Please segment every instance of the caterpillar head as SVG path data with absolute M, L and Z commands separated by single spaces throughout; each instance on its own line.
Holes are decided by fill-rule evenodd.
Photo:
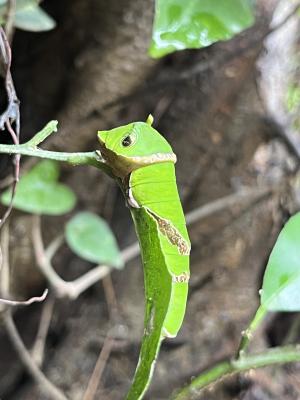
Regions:
M 176 163 L 176 156 L 173 152 L 171 147 L 164 137 L 151 126 L 153 119 L 149 116 L 147 122 L 136 122 L 106 131 L 99 131 L 98 136 L 100 144 L 100 152 L 103 157 L 115 176 L 122 178 L 126 176 L 136 169 L 152 164 L 166 162 Z

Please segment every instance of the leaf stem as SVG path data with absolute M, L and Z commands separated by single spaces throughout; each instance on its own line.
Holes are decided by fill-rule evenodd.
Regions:
M 248 346 L 252 338 L 255 331 L 259 326 L 264 318 L 267 312 L 267 309 L 262 305 L 260 305 L 257 310 L 254 316 L 247 329 L 242 332 L 242 336 L 240 344 L 238 349 L 236 358 L 238 359 L 238 357 L 243 357 Z
M 101 168 L 101 159 L 95 151 L 91 152 L 77 152 L 73 153 L 49 151 L 31 147 L 26 144 L 16 145 L 12 145 L 0 144 L 0 153 L 13 154 L 18 154 L 37 157 L 50 159 L 68 163 L 72 165 L 92 165 Z
M 278 364 L 300 361 L 300 345 L 296 346 L 290 346 L 274 348 L 258 354 L 243 356 L 237 359 L 229 360 L 218 363 L 213 367 L 205 371 L 193 380 L 190 384 L 174 394 L 171 398 L 173 400 L 182 400 L 191 399 L 195 396 L 199 395 L 199 391 L 209 385 L 230 374 L 234 374 L 252 369 L 264 367 L 269 365 Z

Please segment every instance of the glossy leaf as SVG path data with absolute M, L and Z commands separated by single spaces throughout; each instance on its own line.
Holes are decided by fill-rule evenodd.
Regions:
M 97 215 L 89 212 L 81 212 L 71 219 L 66 226 L 66 230 L 65 231 L 67 243 L 74 252 L 81 257 L 91 262 L 107 264 L 116 268 L 122 268 L 124 264 L 114 236 L 107 223 Z
M 16 194 L 13 203 L 14 208 L 34 214 L 59 215 L 63 214 L 72 210 L 76 202 L 76 198 L 73 192 L 66 186 L 57 182 L 59 175 L 59 168 L 56 162 L 49 160 L 44 160 L 36 165 L 26 174 L 22 176 L 17 186 Z M 11 197 L 11 190 L 8 190 L 2 194 L 1 201 L 3 204 L 8 205 Z
M 17 28 L 29 31 L 35 32 L 46 31 L 50 30 L 54 28 L 56 24 L 54 20 L 40 7 L 34 4 L 31 4 L 17 11 L 15 17 L 15 22 L 14 24 Z
M 300 212 L 288 221 L 282 230 L 271 253 L 267 266 L 263 281 L 263 285 L 261 293 L 261 304 L 267 309 L 273 311 L 300 311 Z
M 55 21 L 39 6 L 39 1 L 35 0 L 17 0 L 16 7 L 16 11 L 15 15 L 14 26 L 21 29 L 34 32 L 47 31 L 53 29 L 56 25 Z M 4 23 L 5 15 L 6 15 L 7 1 L 0 0 L 0 17 L 1 23 Z
M 254 19 L 250 0 L 228 0 L 224 1 L 216 0 L 156 0 L 152 40 L 149 51 L 150 55 L 155 58 L 161 57 L 172 52 L 189 48 L 199 48 L 207 46 L 219 40 L 227 40 L 253 24 Z

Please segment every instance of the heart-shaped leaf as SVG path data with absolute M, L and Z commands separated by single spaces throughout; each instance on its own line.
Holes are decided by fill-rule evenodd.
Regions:
M 21 29 L 34 32 L 45 31 L 53 29 L 56 25 L 55 21 L 39 6 L 39 0 L 17 0 L 16 5 L 16 9 L 14 21 L 14 26 Z M 7 0 L 0 0 L 0 20 L 2 25 L 5 21 L 7 9 Z
M 59 168 L 57 163 L 51 160 L 44 160 L 36 165 L 26 174 L 22 176 L 17 186 L 16 192 L 13 203 L 13 207 L 34 214 L 59 215 L 63 214 L 72 210 L 76 202 L 76 198 L 73 192 L 66 186 L 57 182 L 59 175 Z M 11 190 L 8 190 L 1 195 L 1 202 L 6 205 L 10 204 L 11 194 Z
M 71 249 L 79 256 L 91 262 L 107 264 L 116 268 L 122 268 L 124 265 L 117 243 L 113 234 L 106 222 L 95 214 L 88 212 L 81 212 L 76 215 L 67 223 L 65 233 L 67 242 Z
M 33 32 L 47 31 L 53 29 L 56 25 L 55 21 L 40 7 L 32 2 L 24 7 L 16 11 L 14 24 L 17 28 Z
M 261 292 L 261 303 L 267 310 L 274 311 L 300 311 L 300 213 L 289 219 L 279 235 L 271 254 L 268 262 L 263 281 L 263 286 Z
M 155 58 L 161 57 L 177 50 L 182 50 L 188 48 L 200 48 L 211 44 L 220 40 L 227 40 L 253 24 L 254 19 L 250 0 L 228 0 L 224 1 L 218 0 L 156 0 L 155 7 L 155 16 L 152 36 L 152 40 L 149 51 L 150 55 Z

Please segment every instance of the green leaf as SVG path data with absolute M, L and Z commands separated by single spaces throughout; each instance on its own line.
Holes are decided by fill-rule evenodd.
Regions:
M 267 266 L 263 281 L 263 285 L 261 293 L 261 303 L 267 310 L 274 311 L 300 311 L 300 212 L 290 218 L 282 230 L 271 253 Z
M 207 46 L 219 40 L 227 40 L 253 24 L 254 19 L 250 0 L 228 0 L 224 1 L 218 0 L 156 0 L 154 24 L 151 43 L 149 53 L 153 58 L 158 58 L 175 51 L 190 48 L 199 48 Z
M 65 233 L 67 242 L 71 249 L 79 256 L 91 262 L 107 264 L 111 266 L 119 269 L 123 267 L 124 263 L 122 258 L 114 236 L 106 222 L 95 214 L 88 212 L 81 212 L 74 216 L 66 225 Z
M 76 202 L 76 198 L 73 192 L 66 186 L 57 182 L 59 175 L 59 168 L 56 162 L 49 160 L 44 160 L 36 165 L 26 174 L 22 176 L 17 186 L 17 188 L 13 203 L 13 207 L 34 214 L 59 215 L 63 214 L 72 210 Z M 10 204 L 11 194 L 11 190 L 8 190 L 1 195 L 1 202 L 6 205 Z
M 56 25 L 55 21 L 44 11 L 38 6 L 33 4 L 25 7 L 17 11 L 15 15 L 15 20 L 14 24 L 17 28 L 25 30 L 34 32 L 47 31 L 53 29 Z
M 39 0 L 17 0 L 15 17 L 14 26 L 18 28 L 23 30 L 35 32 L 46 31 L 53 29 L 56 25 L 55 21 L 39 6 Z M 5 18 L 7 6 L 7 1 L 0 0 L 0 21 L 3 25 Z

